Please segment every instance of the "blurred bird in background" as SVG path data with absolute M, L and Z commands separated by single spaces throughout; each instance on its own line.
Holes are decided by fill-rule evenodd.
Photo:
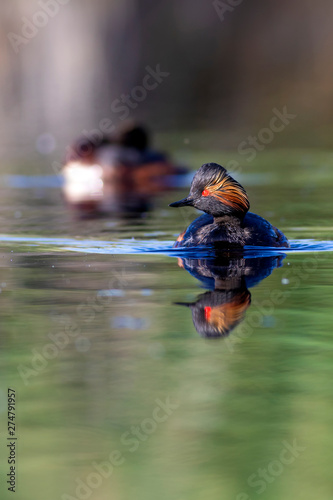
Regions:
M 112 135 L 106 135 L 99 139 L 86 137 L 79 138 L 68 148 L 63 170 L 64 182 L 63 190 L 66 202 L 79 213 L 83 215 L 95 215 L 113 213 L 139 214 L 149 209 L 155 196 L 171 188 L 175 188 L 176 182 L 175 178 L 186 173 L 186 168 L 174 164 L 165 153 L 152 149 L 150 134 L 145 126 L 131 122 L 127 122 Z

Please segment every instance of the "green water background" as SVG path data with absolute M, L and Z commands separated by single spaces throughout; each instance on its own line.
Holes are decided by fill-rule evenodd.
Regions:
M 251 291 L 252 303 L 243 323 L 249 332 L 245 339 L 239 336 L 240 325 L 225 339 L 210 341 L 199 337 L 193 325 L 190 311 L 173 303 L 194 300 L 203 291 L 198 281 L 177 265 L 177 259 L 161 255 L 104 255 L 76 253 L 45 245 L 0 242 L 0 298 L 1 356 L 0 393 L 2 498 L 13 498 L 4 485 L 8 466 L 6 462 L 7 387 L 15 388 L 17 395 L 17 500 L 65 499 L 64 494 L 76 497 L 77 480 L 93 482 L 94 464 L 109 460 L 110 453 L 119 450 L 122 461 L 100 485 L 86 489 L 86 497 L 98 500 L 167 500 L 236 499 L 331 500 L 332 496 L 333 394 L 332 332 L 333 262 L 331 253 L 288 255 L 280 268 Z M 318 241 L 332 240 L 332 220 L 333 152 L 318 150 L 281 150 L 261 153 L 251 165 L 244 165 L 239 178 L 248 191 L 253 211 L 267 218 L 291 239 L 313 238 Z M 87 238 L 115 241 L 126 238 L 170 241 L 197 215 L 190 208 L 179 211 L 167 208 L 168 203 L 182 197 L 187 191 L 171 192 L 157 199 L 155 210 L 140 221 L 75 221 L 63 205 L 60 190 L 26 190 L 2 188 L 0 229 L 3 234 Z M 169 399 L 177 408 L 150 433 L 146 433 L 135 451 L 122 442 L 122 436 L 151 418 L 159 402 Z M 53 351 L 54 356 L 27 377 L 22 376 L 22 370 L 33 367 L 33 358 L 50 344 L 49 334 L 74 333 L 65 348 Z M 195 168 L 207 160 L 226 163 L 233 158 L 232 154 L 199 151 L 183 158 Z M 302 450 L 287 464 L 281 464 L 280 456 L 287 443 L 291 446 L 296 442 Z M 280 303 L 272 306 L 267 302 L 273 290 L 282 291 Z M 270 481 L 254 485 L 261 469 L 268 471 Z M 3 166 L 3 172 L 27 172 L 24 166 Z M 112 289 L 114 294 L 101 302 L 99 292 Z

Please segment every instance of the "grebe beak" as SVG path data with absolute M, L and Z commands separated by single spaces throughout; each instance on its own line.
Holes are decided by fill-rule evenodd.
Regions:
M 169 204 L 169 207 L 177 207 L 188 206 L 192 206 L 193 204 L 193 199 L 188 197 L 179 201 Z

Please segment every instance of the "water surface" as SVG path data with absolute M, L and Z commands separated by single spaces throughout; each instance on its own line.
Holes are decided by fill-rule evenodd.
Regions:
M 138 219 L 77 220 L 63 204 L 59 185 L 30 179 L 28 187 L 12 180 L 2 189 L 0 217 L 1 358 L 0 405 L 2 428 L 7 429 L 6 401 L 7 387 L 13 387 L 17 393 L 18 457 L 17 499 L 29 500 L 83 498 L 124 500 L 131 499 L 191 500 L 250 499 L 311 499 L 331 500 L 332 483 L 330 465 L 333 455 L 332 333 L 333 271 L 332 246 L 332 155 L 324 152 L 289 152 L 263 154 L 257 165 L 245 168 L 238 178 L 248 189 L 252 210 L 267 218 L 292 240 L 292 251 L 267 254 L 250 250 L 242 261 L 224 265 L 223 271 L 217 270 L 210 252 L 186 255 L 170 249 L 175 237 L 196 215 L 192 209 L 172 210 L 167 205 L 187 192 L 170 192 L 157 200 L 155 210 Z M 224 307 L 230 297 L 238 300 L 237 317 L 233 314 L 234 328 L 222 338 L 204 338 L 188 304 L 197 304 L 203 314 L 212 314 L 207 307 Z M 5 434 L 1 437 L 1 471 L 7 474 Z M 261 275 L 253 259 L 273 259 Z M 25 174 L 24 166 L 10 175 Z M 194 165 L 202 160 L 199 152 Z

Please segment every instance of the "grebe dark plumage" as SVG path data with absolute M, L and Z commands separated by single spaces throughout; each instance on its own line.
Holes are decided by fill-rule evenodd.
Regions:
M 194 220 L 186 230 L 178 237 L 175 247 L 212 246 L 219 248 L 241 248 L 245 246 L 289 247 L 288 241 L 283 233 L 261 217 L 248 211 L 250 206 L 247 194 L 243 187 L 229 175 L 225 168 L 215 163 L 209 163 L 201 166 L 194 176 L 188 197 L 169 205 L 173 207 L 192 206 L 206 213 Z

